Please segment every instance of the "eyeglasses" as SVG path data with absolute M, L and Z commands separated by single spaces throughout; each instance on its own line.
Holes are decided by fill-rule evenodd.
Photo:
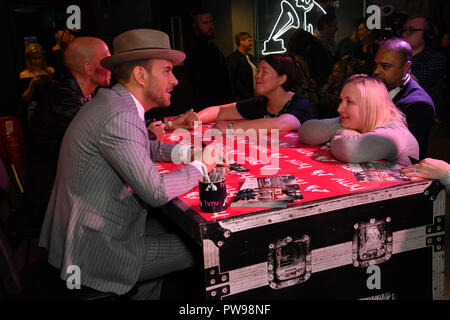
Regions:
M 409 36 L 418 31 L 424 31 L 424 29 L 409 27 L 410 28 L 406 28 L 402 30 L 402 33 L 404 33 L 408 36 Z

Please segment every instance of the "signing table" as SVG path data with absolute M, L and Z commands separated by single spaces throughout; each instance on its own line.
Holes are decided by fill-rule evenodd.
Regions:
M 382 181 L 358 181 L 349 164 L 337 161 L 330 153 L 328 146 L 309 146 L 301 144 L 296 133 L 258 135 L 254 134 L 218 136 L 204 125 L 201 130 L 165 136 L 167 142 L 197 145 L 213 141 L 224 146 L 229 152 L 229 157 L 250 170 L 246 172 L 229 172 L 226 176 L 228 209 L 220 213 L 205 213 L 200 210 L 199 192 L 196 188 L 172 201 L 162 209 L 188 235 L 202 247 L 203 255 L 205 294 L 207 299 L 416 299 L 442 299 L 444 295 L 444 231 L 445 195 L 437 186 L 426 180 L 402 181 L 384 174 Z M 296 177 L 303 198 L 296 200 L 285 208 L 261 207 L 234 207 L 230 205 L 247 177 L 292 175 Z M 158 163 L 158 169 L 163 173 L 178 169 L 182 164 Z

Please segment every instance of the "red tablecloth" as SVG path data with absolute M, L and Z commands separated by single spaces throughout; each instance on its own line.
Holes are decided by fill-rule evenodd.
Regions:
M 407 181 L 384 181 L 360 182 L 356 179 L 348 164 L 334 159 L 327 146 L 310 146 L 301 144 L 296 133 L 286 133 L 273 136 L 267 136 L 267 143 L 259 150 L 267 150 L 266 154 L 256 151 L 252 153 L 251 150 L 255 150 L 253 144 L 249 143 L 254 136 L 239 137 L 233 136 L 233 143 L 230 136 L 228 142 L 224 137 L 222 143 L 229 151 L 231 145 L 235 151 L 234 158 L 230 156 L 233 160 L 242 164 L 251 171 L 226 175 L 227 195 L 228 208 L 226 212 L 213 214 L 201 212 L 200 205 L 198 187 L 179 197 L 183 201 L 208 221 L 230 217 L 263 210 L 270 208 L 236 207 L 230 207 L 231 203 L 247 177 L 253 177 L 290 174 L 295 175 L 304 198 L 289 205 L 344 195 L 351 193 L 364 192 L 409 182 Z M 198 145 L 203 132 L 197 130 L 183 135 L 166 135 L 165 141 L 175 143 L 183 140 L 187 143 L 190 138 L 193 144 Z M 173 171 L 182 166 L 171 163 L 158 163 L 157 166 L 161 173 Z M 278 166 L 271 166 L 264 157 L 266 155 L 272 157 L 269 163 L 276 164 L 278 161 Z M 271 144 L 279 142 L 279 148 L 271 148 Z M 245 156 L 245 163 L 239 162 L 239 156 Z M 206 138 L 206 144 L 210 143 L 211 139 Z M 241 152 L 236 153 L 240 144 Z M 261 163 L 261 159 L 266 160 L 266 164 Z

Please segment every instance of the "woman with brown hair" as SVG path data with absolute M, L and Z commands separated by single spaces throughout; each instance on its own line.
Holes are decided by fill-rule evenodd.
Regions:
M 209 107 L 191 115 L 183 125 L 187 128 L 192 129 L 194 121 L 201 121 L 205 123 L 215 121 L 219 121 L 214 127 L 225 133 L 227 128 L 242 129 L 277 129 L 283 132 L 297 130 L 303 122 L 313 118 L 310 102 L 306 98 L 299 94 L 294 93 L 293 89 L 297 82 L 298 78 L 294 62 L 290 56 L 279 54 L 271 54 L 263 57 L 259 64 L 255 78 L 255 88 L 259 96 L 223 105 Z M 225 124 L 220 122 L 220 120 L 244 120 L 239 122 Z

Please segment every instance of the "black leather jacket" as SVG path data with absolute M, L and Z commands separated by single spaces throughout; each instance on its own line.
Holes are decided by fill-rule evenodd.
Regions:
M 240 100 L 250 98 L 254 96 L 253 76 L 253 72 L 251 67 L 248 62 L 246 56 L 242 54 L 238 49 L 231 54 L 227 57 L 227 61 L 230 72 L 235 94 L 235 99 Z M 249 58 L 256 67 L 257 64 L 253 56 L 249 54 Z
M 46 95 L 45 101 L 35 113 L 31 121 L 30 138 L 30 145 L 31 149 L 39 149 L 40 153 L 45 152 L 48 158 L 56 162 L 59 150 L 65 131 L 76 114 L 90 97 L 85 99 L 76 79 L 72 75 L 55 84 Z

